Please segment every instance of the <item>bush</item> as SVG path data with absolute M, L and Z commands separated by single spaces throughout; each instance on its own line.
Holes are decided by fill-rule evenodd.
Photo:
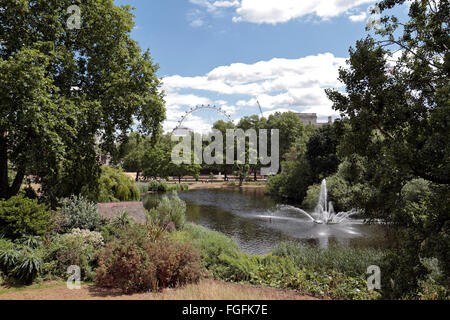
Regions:
M 135 201 L 140 199 L 140 193 L 135 184 L 133 180 L 131 179 L 119 169 L 111 168 L 113 167 L 104 166 L 102 169 L 102 173 L 99 181 L 100 187 L 100 194 L 98 198 L 98 202 L 108 202 L 131 201 Z
M 386 251 L 368 248 L 352 248 L 340 246 L 331 246 L 326 249 L 311 246 L 299 245 L 298 243 L 288 242 L 286 243 L 281 243 L 272 251 L 273 255 L 277 256 L 290 258 L 295 264 L 301 268 L 307 268 L 325 272 L 334 270 L 350 276 L 357 276 L 364 275 L 368 267 L 372 265 L 382 266 L 386 255 Z
M 71 233 L 60 235 L 56 235 L 52 240 L 50 246 L 46 249 L 44 259 L 44 272 L 48 275 L 64 278 L 67 277 L 67 268 L 70 266 L 75 265 L 80 267 L 82 280 L 87 281 L 93 281 L 95 273 L 94 271 L 97 265 L 97 260 L 96 256 L 98 252 L 103 245 L 104 241 L 102 236 L 100 233 L 87 230 L 74 229 Z
M 201 261 L 199 255 L 190 245 L 171 241 L 160 237 L 156 238 L 151 230 L 144 226 L 136 225 L 128 229 L 118 238 L 109 243 L 101 252 L 99 256 L 99 266 L 96 273 L 95 281 L 97 285 L 104 287 L 119 288 L 125 293 L 143 292 L 151 290 L 155 291 L 161 288 L 173 287 L 199 281 L 201 274 Z
M 5 201 L 3 200 L 0 201 L 0 234 L 8 238 L 15 239 L 19 238 L 23 235 L 44 235 L 52 227 L 52 215 L 45 204 L 39 204 L 37 200 L 27 199 L 20 195 L 11 198 Z
M 59 211 L 63 219 L 61 225 L 61 231 L 66 232 L 76 228 L 90 230 L 95 230 L 100 225 L 102 218 L 98 212 L 98 208 L 96 204 L 87 200 L 81 196 L 72 196 L 69 198 L 65 198 L 60 200 L 61 205 L 61 209 Z
M 379 297 L 379 293 L 367 289 L 366 277 L 365 272 L 368 265 L 360 273 L 360 267 L 368 261 L 374 261 L 370 258 L 364 259 L 359 266 L 358 257 L 343 253 L 344 248 L 338 253 L 322 254 L 319 248 L 315 251 L 319 257 L 312 259 L 314 249 L 309 250 L 305 260 L 302 255 L 298 253 L 299 249 L 292 244 L 286 244 L 277 249 L 275 253 L 264 256 L 254 256 L 241 252 L 234 241 L 222 234 L 191 224 L 186 224 L 183 230 L 172 234 L 171 239 L 183 242 L 191 242 L 200 251 L 204 268 L 215 278 L 226 281 L 240 282 L 273 287 L 295 289 L 308 294 L 322 296 L 326 295 L 338 298 L 367 299 L 374 299 Z M 316 268 L 314 264 L 321 256 L 326 260 L 321 267 Z M 354 271 L 357 276 L 352 276 L 338 270 L 346 270 L 350 273 Z M 296 260 L 307 261 L 304 265 L 300 265 Z M 333 259 L 337 258 L 338 262 L 332 263 Z M 380 258 L 378 254 L 374 254 L 376 258 Z M 380 260 L 374 259 L 375 264 Z M 345 260 L 350 257 L 349 261 Z
M 231 256 L 236 255 L 239 250 L 237 245 L 233 240 L 221 233 L 208 230 L 194 224 L 189 223 L 184 226 L 183 230 L 170 235 L 172 239 L 183 242 L 191 242 L 200 253 L 201 254 L 203 267 L 207 270 L 211 272 L 213 276 L 220 279 L 220 270 L 219 270 L 221 263 L 219 259 L 220 256 Z
M 183 227 L 185 220 L 186 206 L 185 202 L 181 200 L 175 192 L 174 192 L 171 198 L 164 196 L 155 208 L 148 210 L 148 220 L 153 223 L 162 227 L 166 227 L 170 222 L 174 223 L 176 228 L 179 229 Z
M 185 191 L 189 189 L 189 185 L 187 184 L 169 184 L 164 180 L 161 181 L 153 180 L 146 184 L 147 188 L 147 191 L 158 192 L 164 192 L 181 191 Z
M 149 184 L 147 183 L 141 182 L 139 182 L 135 184 L 136 187 L 138 191 L 142 194 L 144 194 L 148 192 L 149 190 Z
M 40 274 L 43 265 L 42 252 L 39 248 L 31 248 L 18 242 L 13 242 L 8 240 L 0 239 L 0 268 L 2 273 L 4 274 L 8 281 L 24 283 L 25 284 L 31 284 L 36 277 Z

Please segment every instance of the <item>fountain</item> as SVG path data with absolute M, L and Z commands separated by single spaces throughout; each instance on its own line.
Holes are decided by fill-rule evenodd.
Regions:
M 352 210 L 347 212 L 343 212 L 335 213 L 334 208 L 332 202 L 328 202 L 327 185 L 326 178 L 322 182 L 319 196 L 318 203 L 314 211 L 311 215 L 315 217 L 314 222 L 321 224 L 336 224 L 341 223 L 351 216 L 356 214 L 359 212 L 356 210 Z
M 328 202 L 327 185 L 325 178 L 322 182 L 318 202 L 313 212 L 309 213 L 301 209 L 294 207 L 286 205 L 287 209 L 294 210 L 301 213 L 306 216 L 312 221 L 318 224 L 338 224 L 346 221 L 349 217 L 353 215 L 358 214 L 358 210 L 353 210 L 346 212 L 340 212 L 336 213 L 333 206 L 332 202 Z

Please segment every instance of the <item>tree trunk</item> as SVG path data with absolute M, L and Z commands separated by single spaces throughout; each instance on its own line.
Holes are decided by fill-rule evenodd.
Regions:
M 225 171 L 224 180 L 224 181 L 228 181 L 227 171 Z
M 257 179 L 257 173 L 255 170 L 254 175 L 254 180 L 256 183 Z
M 8 167 L 7 144 L 7 135 L 6 131 L 1 133 L 0 134 L 0 199 L 5 199 L 9 198 L 8 196 L 9 192 L 8 171 Z
M 140 173 L 141 172 L 137 171 L 135 181 L 138 182 L 139 182 L 139 179 Z
M 16 176 L 10 189 L 9 188 L 9 193 L 8 198 L 14 196 L 18 194 L 22 185 L 23 180 L 25 176 L 25 171 L 24 167 L 20 166 L 18 169 Z
M 181 178 L 183 177 L 179 176 L 178 179 L 179 177 L 178 181 L 179 179 L 179 184 L 181 184 Z

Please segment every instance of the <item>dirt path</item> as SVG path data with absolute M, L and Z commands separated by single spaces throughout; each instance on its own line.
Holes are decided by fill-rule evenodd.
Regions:
M 271 288 L 261 288 L 245 285 L 227 283 L 213 280 L 206 279 L 197 284 L 177 289 L 167 289 L 160 293 L 149 293 L 129 295 L 123 295 L 120 291 L 114 290 L 101 289 L 91 285 L 85 285 L 79 290 L 69 290 L 64 283 L 58 283 L 48 284 L 46 288 L 16 289 L 4 289 L 0 290 L 0 300 L 318 300 L 316 298 L 298 293 L 294 291 L 283 290 L 279 290 Z

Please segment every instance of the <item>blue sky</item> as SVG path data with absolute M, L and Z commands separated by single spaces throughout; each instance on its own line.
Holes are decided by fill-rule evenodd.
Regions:
M 155 61 L 160 65 L 159 76 L 163 78 L 166 95 L 167 119 L 163 127 L 171 131 L 184 111 L 198 104 L 213 104 L 227 111 L 236 121 L 243 116 L 260 113 L 255 101 L 260 101 L 265 116 L 277 111 L 315 112 L 323 122 L 330 115 L 337 116 L 323 92 L 325 88 L 342 86 L 337 82 L 337 71 L 348 56 L 348 49 L 367 34 L 365 27 L 370 15 L 368 9 L 375 1 L 363 0 L 198 0 L 115 0 L 115 4 L 129 4 L 134 8 L 136 26 L 132 34 L 143 49 L 149 48 Z M 212 111 L 202 111 L 189 116 L 184 125 L 195 130 L 205 132 L 221 116 Z

